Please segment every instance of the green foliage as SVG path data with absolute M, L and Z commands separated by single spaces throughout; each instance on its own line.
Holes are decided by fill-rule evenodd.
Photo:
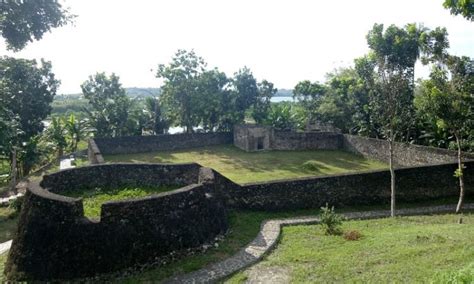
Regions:
M 217 69 L 208 70 L 204 59 L 196 55 L 194 51 L 178 50 L 168 65 L 159 64 L 156 76 L 163 79 L 160 101 L 165 111 L 165 116 L 174 126 L 183 126 L 188 133 L 193 132 L 195 127 L 201 126 L 206 132 L 219 130 L 230 131 L 234 124 L 244 123 L 246 112 L 258 123 L 265 121 L 270 105 L 270 99 L 277 92 L 272 83 L 265 80 L 258 83 L 249 68 L 243 68 L 234 74 L 234 78 L 229 78 Z
M 298 113 L 298 107 L 291 103 L 285 102 L 281 102 L 279 103 L 272 103 L 264 121 L 261 123 L 263 124 L 271 126 L 278 130 L 294 130 L 301 127 L 302 129 L 304 126 L 304 121 L 305 119 L 304 114 L 300 110 Z
M 450 10 L 451 14 L 456 15 L 461 15 L 468 20 L 473 21 L 474 21 L 474 2 L 471 0 L 445 0 L 443 4 L 444 8 L 445 8 Z
M 40 65 L 34 60 L 17 59 L 3 56 L 0 60 L 0 100 L 1 104 L 0 111 L 0 153 L 9 158 L 11 166 L 15 168 L 10 174 L 13 181 L 16 181 L 17 175 L 28 174 L 34 163 L 38 161 L 41 152 L 38 146 L 39 140 L 38 136 L 43 129 L 43 121 L 50 113 L 51 109 L 50 104 L 54 97 L 59 84 L 51 70 L 52 66 L 49 62 L 41 61 Z
M 335 212 L 334 207 L 329 208 L 327 202 L 325 207 L 321 207 L 320 219 L 320 223 L 326 235 L 341 235 L 342 233 L 341 226 L 343 222 L 343 217 Z
M 65 147 L 67 146 L 66 135 L 66 131 L 65 124 L 61 118 L 57 117 L 52 117 L 50 126 L 44 131 L 44 136 L 43 136 L 48 142 L 52 143 L 55 150 L 59 158 L 63 155 Z
M 260 83 L 258 83 L 258 92 L 256 100 L 252 108 L 252 117 L 256 123 L 261 124 L 265 121 L 268 116 L 271 105 L 271 98 L 275 95 L 278 90 L 274 87 L 273 83 L 266 81 L 268 80 L 264 80 Z
M 129 112 L 132 103 L 125 93 L 125 89 L 123 89 L 119 81 L 119 77 L 112 73 L 109 77 L 104 73 L 96 73 L 81 85 L 82 92 L 84 96 L 89 102 L 91 109 L 87 110 L 89 117 L 91 126 L 95 129 L 95 133 L 97 137 L 114 137 L 123 136 L 128 134 L 127 127 L 127 123 L 129 116 Z
M 53 28 L 59 27 L 71 22 L 74 16 L 70 14 L 68 10 L 63 8 L 59 2 L 54 0 L 42 0 L 40 1 L 2 1 L 0 4 L 0 32 L 2 36 L 6 41 L 8 49 L 18 51 L 22 49 L 30 42 L 34 40 L 40 40 L 44 34 L 48 32 Z

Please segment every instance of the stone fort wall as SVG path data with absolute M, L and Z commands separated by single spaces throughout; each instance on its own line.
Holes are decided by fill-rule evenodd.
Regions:
M 153 164 L 105 164 L 65 170 L 45 176 L 40 184 L 31 183 L 27 190 L 16 236 L 13 242 L 5 269 L 8 278 L 14 280 L 32 280 L 71 279 L 119 270 L 149 262 L 173 252 L 196 248 L 226 231 L 228 226 L 227 209 L 262 210 L 289 210 L 317 208 L 326 204 L 338 206 L 371 205 L 389 204 L 390 198 L 390 174 L 388 170 L 320 177 L 315 177 L 238 185 L 214 170 L 192 163 L 175 165 Z M 397 144 L 397 164 L 403 167 L 396 169 L 397 183 L 397 200 L 405 202 L 428 200 L 443 197 L 455 197 L 459 195 L 458 181 L 453 175 L 456 168 L 455 152 L 421 146 Z M 159 136 L 148 138 L 126 137 L 119 139 L 94 139 L 89 145 L 89 157 L 94 161 L 101 163 L 101 152 L 113 154 L 174 149 L 232 143 L 232 134 L 194 134 Z M 386 161 L 387 157 L 384 153 L 387 146 L 385 141 L 332 133 L 274 133 L 282 143 L 281 149 L 340 149 L 363 155 L 369 158 Z M 139 186 L 180 185 L 184 188 L 143 198 L 107 203 L 102 206 L 100 220 L 91 220 L 84 217 L 82 200 L 59 195 L 65 190 L 124 185 Z M 467 196 L 474 196 L 474 161 L 467 160 L 465 173 Z
M 41 185 L 32 183 L 28 186 L 19 220 L 18 230 L 11 247 L 5 269 L 6 276 L 11 280 L 29 280 L 72 279 L 121 270 L 141 264 L 154 262 L 159 258 L 168 254 L 198 247 L 207 242 L 213 242 L 215 237 L 226 232 L 228 226 L 227 213 L 219 188 L 215 186 L 212 170 L 203 168 L 196 164 L 176 165 L 99 165 L 67 170 L 46 176 Z M 79 189 L 104 185 L 109 186 L 110 182 L 114 185 L 145 185 L 152 186 L 158 184 L 180 185 L 189 184 L 179 189 L 138 199 L 108 202 L 102 205 L 100 220 L 91 220 L 84 217 L 82 200 L 59 195 L 65 189 Z

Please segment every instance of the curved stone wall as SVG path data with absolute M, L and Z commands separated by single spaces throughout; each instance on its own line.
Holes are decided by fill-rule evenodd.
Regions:
M 171 252 L 197 247 L 213 239 L 227 230 L 227 214 L 220 189 L 214 184 L 213 170 L 202 168 L 196 164 L 174 165 L 134 165 L 119 164 L 86 167 L 62 171 L 44 178 L 42 185 L 31 183 L 26 193 L 21 214 L 17 233 L 11 248 L 5 270 L 8 280 L 32 280 L 71 279 L 116 271 L 137 265 L 147 263 Z M 100 222 L 84 218 L 82 200 L 59 195 L 47 189 L 59 192 L 76 184 L 74 188 L 98 186 L 101 179 L 103 183 L 110 182 L 115 185 L 132 183 L 148 185 L 180 182 L 191 184 L 176 190 L 133 200 L 118 201 L 105 203 L 102 207 Z

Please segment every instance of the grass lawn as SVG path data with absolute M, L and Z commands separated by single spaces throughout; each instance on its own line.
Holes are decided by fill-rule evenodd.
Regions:
M 196 162 L 204 166 L 212 168 L 237 183 L 245 183 L 313 176 L 317 176 L 380 169 L 386 169 L 387 165 L 377 161 L 366 159 L 357 155 L 342 151 L 319 150 L 311 151 L 282 151 L 246 152 L 231 145 L 220 145 L 216 146 L 182 150 L 122 155 L 109 155 L 104 157 L 107 162 L 136 162 L 171 163 Z
M 474 282 L 474 214 L 464 214 L 462 224 L 458 224 L 459 215 L 451 215 L 402 217 L 360 221 L 348 221 L 343 224 L 343 230 L 358 230 L 363 236 L 359 241 L 347 241 L 341 236 L 326 236 L 319 225 L 284 227 L 282 237 L 277 249 L 258 265 L 264 271 L 285 271 L 293 283 L 329 283 L 340 282 L 381 283 L 415 283 L 435 281 L 443 282 L 455 275 L 462 275 L 463 279 L 469 279 L 466 283 Z M 238 283 L 249 280 L 250 269 L 235 275 L 227 282 Z
M 159 187 L 145 187 L 135 188 L 131 187 L 113 188 L 112 189 L 106 188 L 96 188 L 84 190 L 74 190 L 62 192 L 59 194 L 71 197 L 83 197 L 84 215 L 90 218 L 96 218 L 100 217 L 101 205 L 109 201 L 114 201 L 137 198 L 160 193 L 180 188 L 182 186 L 161 186 Z

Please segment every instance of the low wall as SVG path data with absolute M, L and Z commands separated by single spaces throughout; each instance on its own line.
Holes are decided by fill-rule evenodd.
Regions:
M 319 149 L 326 150 L 336 150 L 341 148 L 343 143 L 341 134 L 328 132 L 305 132 L 283 131 L 273 131 L 271 142 L 271 149 L 280 150 L 315 150 Z
M 98 187 L 135 186 L 137 187 L 142 186 L 185 185 L 198 183 L 199 170 L 201 166 L 195 163 L 177 164 L 149 164 L 116 163 L 112 164 L 105 164 L 88 166 L 62 170 L 50 175 L 44 175 L 40 185 L 52 192 L 59 193 L 65 190 L 77 189 L 79 190 Z
M 180 134 L 167 134 L 152 136 L 133 136 L 110 138 L 95 138 L 94 140 L 100 151 L 103 155 L 108 154 L 127 154 L 149 152 L 167 150 L 174 150 L 200 147 L 224 144 L 233 144 L 233 134 L 230 132 L 221 132 L 219 133 L 202 133 Z
M 443 163 L 453 163 L 457 161 L 457 152 L 445 149 L 402 143 L 394 143 L 394 153 L 395 163 L 400 166 L 412 166 Z M 388 142 L 384 140 L 351 135 L 342 135 L 342 149 L 354 153 L 361 155 L 367 158 L 374 159 L 387 163 L 389 162 Z M 464 153 L 465 157 L 468 159 L 474 159 L 474 154 Z
M 100 164 L 104 163 L 104 159 L 102 155 L 100 150 L 94 140 L 95 139 L 89 139 L 88 144 L 88 148 L 87 153 L 90 164 Z
M 228 204 L 234 208 L 260 210 L 291 210 L 313 208 L 319 208 L 327 203 L 335 206 L 378 205 L 384 203 L 388 204 L 390 200 L 390 173 L 389 170 L 321 177 L 317 177 L 249 184 L 238 187 L 233 187 L 229 195 Z M 458 164 L 439 164 L 441 165 L 424 166 L 396 169 L 397 201 L 412 202 L 447 197 L 454 197 L 459 196 L 459 188 L 458 179 L 453 176 Z M 465 180 L 467 195 L 474 196 L 474 161 L 466 162 Z
M 111 202 L 102 205 L 100 221 L 94 221 L 84 217 L 82 200 L 63 196 L 53 193 L 36 184 L 30 184 L 26 193 L 16 235 L 13 241 L 5 269 L 5 274 L 9 280 L 32 280 L 71 279 L 115 271 L 154 261 L 158 258 L 175 251 L 181 251 L 198 247 L 207 242 L 212 242 L 217 235 L 225 232 L 228 227 L 227 214 L 220 190 L 215 184 L 212 170 L 199 168 L 189 181 L 196 179 L 194 184 L 172 191 L 137 199 Z M 79 177 L 86 177 L 86 172 L 93 174 L 98 171 L 105 172 L 124 169 L 135 165 L 121 165 L 114 167 L 103 165 L 70 170 L 51 175 L 44 180 L 43 184 L 58 191 L 70 185 L 62 182 L 66 175 L 71 178 L 75 170 Z M 172 166 L 171 171 L 166 171 L 166 166 L 154 166 L 157 171 L 167 175 L 178 167 Z M 83 181 L 80 186 L 92 186 Z M 182 172 L 187 173 L 191 168 L 186 167 Z M 123 178 L 124 183 L 130 182 L 129 178 Z M 122 171 L 116 175 L 120 176 L 126 172 Z M 130 172 L 137 171 L 136 166 Z M 152 165 L 142 165 L 147 168 Z

